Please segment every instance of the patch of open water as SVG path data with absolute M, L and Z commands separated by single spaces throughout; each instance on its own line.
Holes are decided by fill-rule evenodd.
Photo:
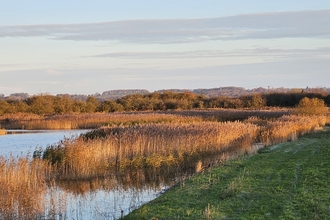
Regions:
M 88 131 L 89 130 L 8 130 L 8 135 L 0 135 L 0 155 L 7 157 L 11 155 L 15 157 L 18 156 L 26 156 L 29 152 L 29 154 L 33 154 L 34 150 L 41 147 L 44 149 L 49 145 L 56 143 L 65 138 L 70 138 L 79 135 Z

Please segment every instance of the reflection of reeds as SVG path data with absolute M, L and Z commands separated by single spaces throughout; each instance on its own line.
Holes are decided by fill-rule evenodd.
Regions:
M 46 191 L 45 190 L 45 195 L 43 199 L 45 208 L 43 213 L 44 215 L 42 219 L 67 219 L 65 214 L 68 202 L 68 196 L 66 192 L 67 191 L 61 190 L 61 188 L 57 186 L 56 186 L 54 182 L 53 182 L 48 185 L 48 187 Z

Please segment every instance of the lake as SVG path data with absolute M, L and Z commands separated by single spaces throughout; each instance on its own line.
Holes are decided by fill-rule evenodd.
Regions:
M 117 219 L 156 197 L 168 187 L 164 185 L 154 185 L 136 187 L 128 186 L 124 186 L 113 179 L 102 179 L 90 180 L 86 182 L 78 182 L 58 184 L 50 187 L 43 202 L 47 205 L 43 218 L 41 219 Z M 32 155 L 35 150 L 40 148 L 44 149 L 48 146 L 66 138 L 75 137 L 89 130 L 65 130 L 19 131 L 9 130 L 10 135 L 0 135 L 0 154 L 8 159 L 11 155 L 15 157 L 20 156 Z

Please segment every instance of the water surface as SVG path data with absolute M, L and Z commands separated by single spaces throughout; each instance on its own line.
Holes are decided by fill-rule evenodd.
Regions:
M 9 134 L 0 136 L 0 155 L 7 157 L 11 155 L 16 156 L 25 156 L 29 153 L 31 156 L 34 150 L 41 147 L 44 149 L 49 145 L 56 143 L 65 138 L 70 138 L 79 135 L 88 131 L 89 130 L 8 130 Z

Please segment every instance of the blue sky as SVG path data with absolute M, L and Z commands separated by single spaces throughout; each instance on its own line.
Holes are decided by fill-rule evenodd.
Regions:
M 247 88 L 264 87 L 287 87 L 291 88 L 318 87 L 330 87 L 330 0 L 315 1 L 305 0 L 278 1 L 244 0 L 223 1 L 207 0 L 200 1 L 188 0 L 168 0 L 164 1 L 150 0 L 130 1 L 126 0 L 116 1 L 89 1 L 79 0 L 61 1 L 10 0 L 1 2 L 0 13 L 0 93 L 7 95 L 18 92 L 26 92 L 30 94 L 49 93 L 91 94 L 114 89 L 146 89 L 150 91 L 176 88 L 181 89 L 210 88 L 226 86 L 239 86 Z

